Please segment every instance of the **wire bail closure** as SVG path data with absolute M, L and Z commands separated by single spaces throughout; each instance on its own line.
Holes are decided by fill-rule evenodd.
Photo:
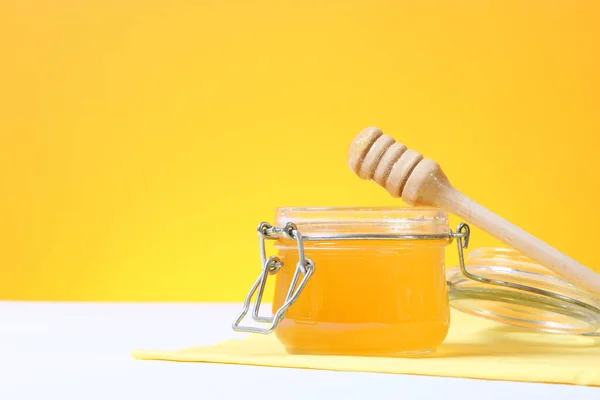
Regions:
M 278 323 L 284 316 L 290 306 L 295 302 L 314 272 L 314 262 L 304 256 L 304 239 L 294 223 L 287 223 L 284 228 L 275 227 L 263 221 L 257 228 L 259 239 L 259 246 L 262 265 L 262 271 L 247 295 L 242 311 L 232 325 L 233 330 L 243 332 L 268 334 L 274 331 Z M 284 304 L 280 307 L 273 317 L 258 315 L 268 276 L 276 274 L 285 264 L 277 257 L 273 256 L 266 258 L 265 240 L 276 240 L 282 235 L 290 239 L 296 240 L 299 258 L 294 275 L 290 284 Z M 266 328 L 239 325 L 250 309 L 250 304 L 255 291 L 257 296 L 252 315 L 253 321 L 271 324 Z M 303 278 L 298 285 L 301 274 Z
M 318 236 L 303 236 L 298 230 L 296 225 L 290 221 L 282 228 L 273 226 L 266 222 L 262 222 L 257 229 L 262 268 L 261 273 L 252 286 L 245 299 L 242 310 L 231 326 L 234 331 L 251 333 L 268 334 L 272 333 L 291 305 L 297 300 L 313 273 L 315 268 L 314 262 L 309 258 L 305 257 L 304 248 L 304 241 L 333 240 L 435 240 L 446 239 L 450 244 L 454 238 L 458 238 L 458 251 L 460 264 L 464 267 L 463 249 L 468 247 L 470 230 L 467 224 L 460 224 L 457 233 L 451 232 L 446 235 L 409 235 L 375 234 L 370 235 L 362 234 L 353 234 Z M 276 274 L 280 269 L 285 267 L 282 261 L 276 256 L 266 257 L 265 240 L 275 240 L 282 236 L 296 240 L 299 258 L 294 275 L 290 284 L 284 304 L 279 308 L 273 317 L 259 316 L 259 310 L 262 300 L 268 276 Z M 250 304 L 256 292 L 256 300 L 252 313 L 252 319 L 256 322 L 270 324 L 265 328 L 244 325 L 240 324 L 250 309 Z M 298 283 L 301 275 L 303 279 Z

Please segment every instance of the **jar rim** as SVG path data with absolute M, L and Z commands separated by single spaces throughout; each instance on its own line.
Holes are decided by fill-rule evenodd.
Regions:
M 303 235 L 346 234 L 350 233 L 357 234 L 424 235 L 449 235 L 450 231 L 448 215 L 444 210 L 432 207 L 407 207 L 371 206 L 348 207 L 344 206 L 334 206 L 330 207 L 279 207 L 275 209 L 275 221 L 278 226 L 283 226 L 290 222 L 294 223 Z
M 390 211 L 395 212 L 417 213 L 425 211 L 433 211 L 437 212 L 442 211 L 445 215 L 445 211 L 439 208 L 427 206 L 405 206 L 401 207 L 397 206 L 280 206 L 275 208 L 276 212 L 289 210 L 292 211 L 302 211 L 300 212 L 309 211 L 327 212 L 338 211 L 369 211 L 381 213 Z

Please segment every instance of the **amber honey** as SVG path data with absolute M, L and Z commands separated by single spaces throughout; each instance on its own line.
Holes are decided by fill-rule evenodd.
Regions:
M 318 210 L 301 209 L 283 209 L 278 212 L 278 219 L 282 224 L 293 219 L 299 230 L 309 238 L 311 234 L 320 236 L 320 240 L 307 240 L 304 244 L 305 256 L 314 262 L 314 271 L 299 297 L 289 308 L 275 330 L 275 334 L 290 353 L 305 354 L 368 355 L 425 354 L 435 350 L 446 337 L 450 322 L 448 294 L 444 268 L 445 250 L 449 240 L 442 238 L 448 231 L 446 215 L 437 210 L 427 209 L 331 209 Z M 295 241 L 281 237 L 275 244 L 283 267 L 277 272 L 273 308 L 274 312 L 283 305 L 298 262 L 298 250 Z M 349 240 L 335 239 L 340 235 L 376 235 L 378 240 Z M 413 234 L 422 237 L 412 239 Z M 429 235 L 442 237 L 431 239 Z

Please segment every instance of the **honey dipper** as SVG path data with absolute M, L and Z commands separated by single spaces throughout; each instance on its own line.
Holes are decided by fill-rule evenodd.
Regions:
M 453 187 L 437 162 L 431 159 L 425 158 L 419 153 L 399 143 L 376 127 L 368 127 L 359 133 L 354 139 L 348 149 L 348 167 L 362 179 L 372 180 L 384 188 L 395 198 L 400 198 L 410 206 L 429 206 L 443 209 L 459 217 L 490 234 L 575 285 L 600 299 L 600 275 L 483 207 Z

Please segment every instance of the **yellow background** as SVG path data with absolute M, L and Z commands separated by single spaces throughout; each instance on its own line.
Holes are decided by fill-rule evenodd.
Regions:
M 272 221 L 276 205 L 402 205 L 375 184 L 359 180 L 346 167 L 346 148 L 356 132 L 374 124 L 409 146 L 439 161 L 455 186 L 480 203 L 600 272 L 597 192 L 599 163 L 600 10 L 595 1 L 230 1 L 11 1 L 0 4 L 0 297 L 5 299 L 226 301 L 241 300 L 260 269 L 255 228 L 261 220 Z M 472 247 L 498 243 L 475 229 Z M 456 262 L 453 246 L 448 252 L 448 263 Z

